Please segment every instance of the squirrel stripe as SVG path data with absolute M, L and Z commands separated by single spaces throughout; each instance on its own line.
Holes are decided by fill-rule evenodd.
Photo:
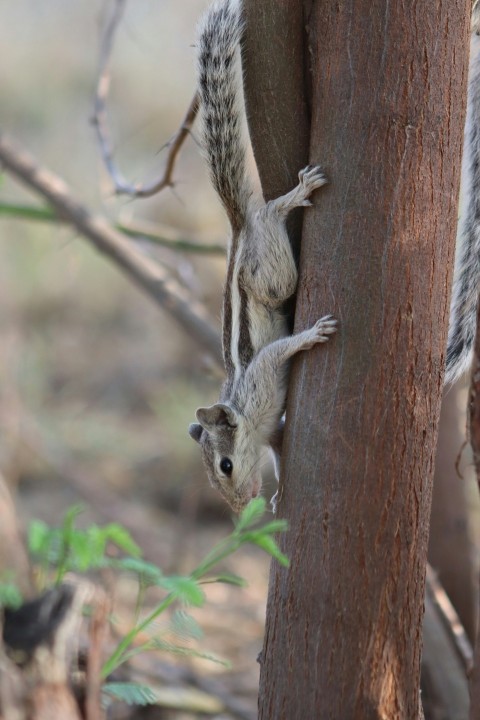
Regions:
M 476 324 L 480 279 L 480 39 L 479 34 L 480 8 L 478 4 L 474 8 L 472 29 L 466 124 L 462 166 L 460 200 L 460 214 L 457 232 L 457 247 L 450 314 L 445 381 L 452 382 L 470 367 L 476 330 Z

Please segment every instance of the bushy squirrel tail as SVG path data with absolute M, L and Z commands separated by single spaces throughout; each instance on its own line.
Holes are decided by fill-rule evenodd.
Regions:
M 252 192 L 246 173 L 246 155 L 248 144 L 245 129 L 245 115 L 242 84 L 241 55 L 241 41 L 244 25 L 242 19 L 242 8 L 239 0 L 221 0 L 213 3 L 200 23 L 198 34 L 198 66 L 202 121 L 202 143 L 207 159 L 213 184 L 227 213 L 234 231 L 244 226 L 247 212 L 248 202 Z

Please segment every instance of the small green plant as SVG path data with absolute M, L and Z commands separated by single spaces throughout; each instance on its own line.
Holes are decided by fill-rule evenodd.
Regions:
M 22 595 L 11 574 L 4 574 L 0 579 L 0 608 L 4 607 L 14 609 L 16 609 L 22 605 L 23 601 Z
M 140 558 L 141 551 L 125 528 L 118 524 L 112 523 L 102 527 L 92 525 L 83 530 L 75 528 L 75 520 L 84 510 L 83 506 L 75 505 L 68 510 L 60 527 L 52 527 L 41 521 L 35 519 L 30 525 L 28 535 L 28 549 L 39 568 L 39 584 L 41 588 L 50 582 L 51 572 L 54 571 L 53 585 L 59 585 L 67 572 L 85 572 L 89 570 L 104 567 L 110 564 L 110 559 L 106 552 L 108 545 L 113 545 L 126 553 L 132 558 Z
M 61 583 L 68 571 L 80 573 L 103 568 L 108 568 L 133 574 L 138 584 L 136 610 L 131 629 L 120 641 L 102 668 L 102 678 L 106 679 L 116 669 L 137 654 L 157 650 L 202 657 L 219 662 L 218 658 L 210 654 L 195 651 L 189 646 L 172 642 L 167 638 L 173 634 L 181 640 L 199 639 L 202 635 L 201 629 L 187 610 L 188 606 L 201 607 L 205 602 L 204 584 L 221 582 L 241 586 L 245 584 L 243 578 L 219 570 L 219 565 L 243 545 L 249 543 L 259 546 L 283 565 L 288 566 L 288 559 L 280 550 L 274 538 L 275 533 L 286 531 L 286 521 L 274 520 L 259 527 L 259 523 L 265 511 L 265 500 L 257 497 L 247 506 L 238 519 L 232 532 L 209 553 L 189 575 L 165 575 L 160 568 L 141 557 L 141 551 L 125 528 L 115 523 L 100 527 L 95 524 L 83 529 L 76 528 L 76 520 L 84 507 L 74 506 L 68 510 L 60 527 L 52 527 L 38 520 L 31 523 L 28 534 L 28 548 L 33 561 L 40 590 Z M 155 701 L 154 694 L 150 687 L 131 683 L 104 683 L 104 693 L 112 698 L 119 698 L 132 704 L 147 704 Z M 21 602 L 21 596 L 13 583 L 6 579 L 0 586 L 0 606 L 18 606 Z M 145 591 L 150 587 L 158 587 L 165 591 L 165 596 L 153 609 L 146 613 L 143 608 Z M 174 604 L 180 605 L 169 621 L 159 627 L 159 617 Z M 116 548 L 116 556 L 112 556 L 111 549 Z M 147 639 L 138 642 L 139 637 Z

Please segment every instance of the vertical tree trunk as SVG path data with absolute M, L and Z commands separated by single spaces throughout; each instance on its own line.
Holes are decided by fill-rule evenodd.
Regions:
M 436 454 L 428 554 L 429 562 L 437 572 L 438 576 L 464 627 L 472 645 L 474 645 L 477 607 L 476 602 L 477 594 L 474 555 L 469 528 L 469 516 L 466 492 L 466 478 L 460 477 L 456 466 L 466 440 L 466 420 L 460 425 L 459 384 L 446 390 L 442 401 Z
M 284 194 L 296 184 L 298 171 L 308 163 L 310 135 L 310 120 L 305 83 L 303 38 L 304 32 L 303 14 L 297 0 L 262 0 L 245 0 L 247 27 L 244 60 L 247 112 L 252 143 L 265 199 L 269 200 Z M 296 256 L 299 250 L 302 221 L 301 211 L 297 211 L 289 217 L 289 233 Z
M 288 571 L 272 567 L 258 715 L 263 720 L 415 718 L 418 712 L 421 627 L 433 460 L 441 389 L 449 298 L 448 287 L 453 256 L 467 73 L 467 39 L 470 5 L 466 0 L 386 4 L 384 0 L 328 1 L 305 2 L 307 35 L 306 57 L 311 59 L 313 81 L 310 161 L 324 166 L 332 184 L 319 192 L 304 221 L 296 325 L 297 331 L 327 312 L 334 312 L 341 322 L 338 336 L 326 347 L 316 348 L 295 361 L 292 371 L 283 457 L 283 480 L 278 514 L 289 519 L 290 530 L 283 542 L 292 564 Z M 267 21 L 252 23 L 259 15 L 253 0 L 247 0 L 248 41 L 260 36 L 264 51 L 248 62 L 262 64 L 275 47 Z
M 470 440 L 472 448 L 478 485 L 480 491 L 480 307 L 477 316 L 477 331 L 470 389 L 469 417 L 470 429 Z M 474 667 L 470 679 L 470 695 L 471 701 L 470 720 L 480 720 L 480 604 L 478 608 L 479 614 L 479 619 L 477 625 L 477 633 L 474 651 Z

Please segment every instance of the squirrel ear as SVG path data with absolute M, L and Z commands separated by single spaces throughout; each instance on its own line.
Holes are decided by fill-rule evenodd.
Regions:
M 200 442 L 201 434 L 202 436 L 203 429 L 201 425 L 197 423 L 191 423 L 189 426 L 188 430 L 190 437 L 196 441 L 196 442 Z
M 224 404 L 218 403 L 206 408 L 199 408 L 196 413 L 197 420 L 204 429 L 208 431 L 214 431 L 222 427 L 236 427 L 237 423 L 236 415 L 233 409 Z

